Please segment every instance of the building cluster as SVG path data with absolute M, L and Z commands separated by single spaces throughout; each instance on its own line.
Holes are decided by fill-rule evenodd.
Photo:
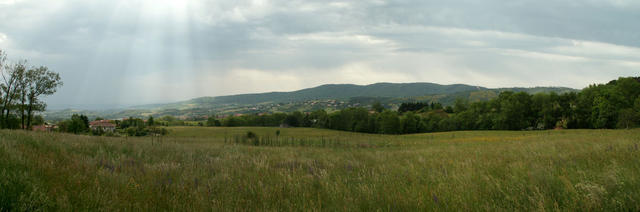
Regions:
M 110 132 L 114 132 L 116 129 L 117 125 L 111 121 L 109 120 L 97 120 L 89 123 L 89 128 L 94 131 L 103 130 L 101 131 Z
M 102 130 L 105 132 L 114 132 L 116 129 L 117 125 L 111 120 L 97 120 L 89 123 L 89 128 L 94 131 L 98 130 Z M 59 127 L 55 124 L 45 123 L 46 124 L 32 126 L 32 130 L 35 131 L 46 132 L 50 132 L 58 130 Z

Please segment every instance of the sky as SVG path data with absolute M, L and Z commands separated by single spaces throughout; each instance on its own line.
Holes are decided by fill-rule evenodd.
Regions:
M 493 88 L 500 87 L 565 86 L 580 89 L 594 83 L 603 83 L 619 77 L 640 75 L 640 0 L 369 0 L 365 1 L 295 0 L 190 0 L 0 0 L 0 49 L 4 50 L 12 61 L 26 59 L 34 66 L 44 65 L 61 74 L 64 86 L 46 100 L 50 108 L 102 108 L 179 101 L 198 97 L 274 91 L 291 91 L 326 84 L 370 84 L 380 82 L 430 82 L 444 84 L 469 84 Z

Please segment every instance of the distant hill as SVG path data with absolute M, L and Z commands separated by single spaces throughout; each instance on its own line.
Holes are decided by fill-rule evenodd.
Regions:
M 530 93 L 551 92 L 562 93 L 576 91 L 575 89 L 560 87 L 510 88 L 491 89 L 483 87 L 460 84 L 446 85 L 431 83 L 378 83 L 369 85 L 337 84 L 331 84 L 289 92 L 277 92 L 210 97 L 203 97 L 181 102 L 138 106 L 125 109 L 120 109 L 97 111 L 87 111 L 69 110 L 49 111 L 44 114 L 47 120 L 56 120 L 68 118 L 73 113 L 89 114 L 89 117 L 120 118 L 131 116 L 139 117 L 152 115 L 157 116 L 168 115 L 186 117 L 196 117 L 214 114 L 253 113 L 272 112 L 309 111 L 320 109 L 335 110 L 357 106 L 368 106 L 377 101 L 391 107 L 410 101 L 439 102 L 445 105 L 451 104 L 458 98 L 467 99 L 471 101 L 481 101 L 495 98 L 501 91 L 522 91 Z
M 283 102 L 296 102 L 320 99 L 333 99 L 346 100 L 353 97 L 404 97 L 421 96 L 437 94 L 450 94 L 467 91 L 487 90 L 487 88 L 460 84 L 450 85 L 442 85 L 431 83 L 379 83 L 364 86 L 349 84 L 331 84 L 290 92 L 277 92 L 254 94 L 248 94 L 214 97 L 204 97 L 191 100 L 194 103 L 242 104 L 256 104 L 268 102 L 278 103 Z

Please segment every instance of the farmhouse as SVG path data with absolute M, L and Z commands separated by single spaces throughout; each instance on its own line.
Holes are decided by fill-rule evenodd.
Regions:
M 91 130 L 99 130 L 101 129 L 106 132 L 114 132 L 116 128 L 116 124 L 115 124 L 108 120 L 100 120 L 96 121 L 93 121 L 89 123 Z

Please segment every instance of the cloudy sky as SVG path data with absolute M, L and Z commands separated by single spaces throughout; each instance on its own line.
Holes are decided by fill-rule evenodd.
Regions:
M 185 0 L 0 0 L 0 49 L 5 50 L 11 60 L 26 59 L 33 65 L 45 65 L 62 74 L 65 86 L 47 100 L 51 107 L 115 105 L 131 105 L 185 100 L 195 97 L 271 91 L 288 91 L 330 83 L 369 84 L 379 82 L 432 82 L 446 84 L 461 83 L 492 87 L 523 86 L 562 86 L 580 88 L 624 76 L 640 75 L 640 0 L 370 0 L 366 1 L 288 0 L 235 0 L 231 1 Z

